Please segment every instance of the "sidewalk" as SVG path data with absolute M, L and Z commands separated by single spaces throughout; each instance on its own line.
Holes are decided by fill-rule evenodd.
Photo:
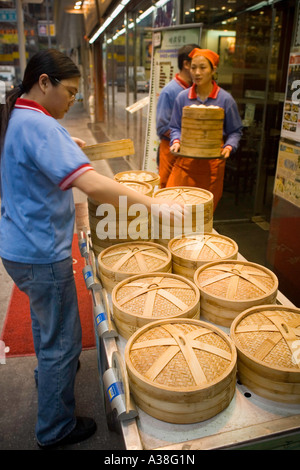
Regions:
M 0 364 L 0 450 L 39 450 L 35 437 L 35 427 L 37 407 L 37 393 L 33 373 L 36 363 L 36 357 L 21 357 L 19 358 L 6 358 L 6 364 Z M 81 355 L 81 366 L 77 374 L 76 385 L 77 413 L 83 416 L 91 416 L 96 420 L 98 427 L 96 434 L 89 439 L 73 446 L 64 447 L 68 450 L 115 450 L 122 449 L 123 445 L 121 437 L 115 433 L 108 431 L 103 403 L 103 396 L 99 381 L 97 354 L 96 350 L 83 351 Z M 76 103 L 69 113 L 61 122 L 63 126 L 67 128 L 71 135 L 85 140 L 87 144 L 93 144 L 97 142 L 92 132 L 89 128 L 89 117 L 84 110 L 82 104 Z M 0 262 L 0 332 L 2 330 L 13 284 Z M 103 174 L 112 177 L 113 172 L 106 160 L 95 163 L 95 168 Z M 81 202 L 86 197 L 80 191 L 74 193 L 74 202 Z

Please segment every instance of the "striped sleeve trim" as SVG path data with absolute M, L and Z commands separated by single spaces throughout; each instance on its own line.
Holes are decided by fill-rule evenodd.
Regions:
M 80 176 L 87 171 L 91 170 L 95 170 L 94 169 L 90 164 L 84 164 L 79 167 L 64 178 L 59 184 L 60 189 L 62 190 L 66 190 L 70 188 L 75 179 L 76 179 Z

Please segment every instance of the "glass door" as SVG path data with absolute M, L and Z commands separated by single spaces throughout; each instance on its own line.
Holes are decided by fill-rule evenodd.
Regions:
M 274 178 L 276 166 L 286 79 L 286 63 L 291 40 L 292 28 L 287 25 L 292 24 L 293 2 L 286 1 L 273 5 L 247 11 L 222 23 L 224 33 L 219 38 L 220 70 L 218 76 L 218 84 L 232 94 L 237 103 L 244 127 L 239 149 L 227 162 L 224 183 L 224 194 L 215 214 L 215 218 L 236 219 L 250 219 L 254 216 L 262 216 L 265 220 L 269 220 L 272 204 Z M 228 30 L 232 30 L 234 34 L 228 36 Z

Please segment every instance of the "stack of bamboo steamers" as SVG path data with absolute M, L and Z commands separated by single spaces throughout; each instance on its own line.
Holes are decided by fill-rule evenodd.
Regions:
M 203 212 L 204 232 L 197 232 L 166 238 L 136 240 L 112 240 L 109 246 L 100 246 L 91 229 L 93 246 L 99 247 L 98 262 L 98 275 L 103 285 L 111 295 L 114 321 L 120 336 L 126 339 L 125 357 L 131 392 L 137 405 L 151 416 L 170 423 L 189 423 L 200 422 L 215 416 L 230 405 L 236 390 L 236 374 L 242 383 L 257 394 L 271 400 L 289 403 L 300 403 L 300 353 L 299 349 L 300 337 L 300 310 L 276 304 L 278 281 L 274 273 L 263 266 L 251 262 L 238 260 L 238 247 L 235 241 L 213 232 L 213 194 L 199 188 L 181 187 L 159 189 L 159 176 L 149 171 L 119 173 L 115 178 L 118 182 L 133 185 L 136 190 L 146 191 L 144 184 L 152 197 L 166 198 L 196 206 L 201 205 Z M 89 214 L 92 224 L 95 218 L 94 206 Z

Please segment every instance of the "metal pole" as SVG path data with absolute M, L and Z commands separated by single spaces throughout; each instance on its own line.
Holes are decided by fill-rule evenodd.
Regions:
M 48 0 L 46 0 L 46 14 L 47 26 L 48 42 L 48 48 L 51 48 L 51 34 L 50 29 L 49 12 L 49 7 Z
M 26 66 L 26 62 L 25 41 L 24 26 L 23 15 L 22 0 L 16 0 L 17 23 L 18 35 L 19 48 L 19 52 L 20 70 L 21 78 L 23 78 L 24 73 Z

